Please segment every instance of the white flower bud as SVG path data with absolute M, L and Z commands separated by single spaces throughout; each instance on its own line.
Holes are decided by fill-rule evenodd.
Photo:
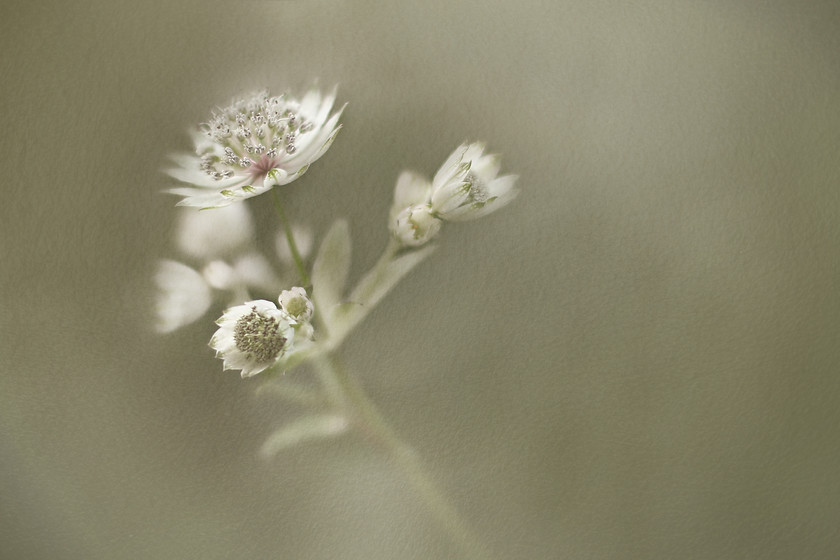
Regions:
M 427 203 L 408 207 L 397 214 L 391 225 L 391 229 L 396 238 L 405 246 L 416 247 L 425 244 L 436 236 L 441 228 L 442 222 L 432 214 L 432 209 Z
M 308 297 L 306 291 L 300 287 L 294 287 L 289 290 L 284 290 L 280 295 L 278 299 L 281 307 L 288 315 L 298 322 L 305 323 L 311 319 L 314 311 L 314 307 L 312 302 Z
M 394 197 L 390 213 L 390 222 L 392 223 L 398 214 L 408 207 L 416 205 L 428 204 L 430 200 L 431 190 L 432 185 L 426 178 L 412 171 L 405 171 L 400 174 L 395 187 Z

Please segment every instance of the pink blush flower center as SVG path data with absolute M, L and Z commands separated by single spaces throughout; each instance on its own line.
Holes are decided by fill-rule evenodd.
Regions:
M 253 164 L 249 170 L 254 181 L 258 179 L 264 179 L 270 171 L 278 166 L 280 157 L 271 157 L 266 154 L 263 154 L 258 161 Z

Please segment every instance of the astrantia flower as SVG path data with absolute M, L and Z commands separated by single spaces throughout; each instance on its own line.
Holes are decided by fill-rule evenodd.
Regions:
M 462 145 L 453 152 L 434 177 L 432 183 L 431 205 L 434 213 L 442 219 L 450 221 L 464 221 L 479 218 L 502 207 L 511 201 L 519 193 L 514 184 L 518 176 L 512 175 L 497 177 L 500 165 L 497 155 L 484 155 L 484 145 L 480 143 L 473 143 L 468 145 Z
M 220 327 L 213 336 L 209 345 L 216 351 L 216 355 L 224 360 L 224 369 L 240 369 L 242 377 L 249 377 L 258 374 L 274 364 L 294 348 L 294 330 L 292 326 L 292 320 L 287 313 L 279 309 L 271 302 L 263 300 L 255 300 L 227 309 L 217 323 Z
M 178 166 L 165 171 L 171 176 L 192 186 L 172 189 L 168 192 L 185 197 L 177 204 L 205 208 L 225 206 L 233 202 L 261 194 L 274 186 L 288 184 L 304 173 L 330 146 L 340 128 L 338 121 L 343 108 L 330 115 L 335 99 L 334 92 L 322 97 L 321 92 L 312 89 L 299 101 L 284 94 L 273 98 L 266 92 L 260 92 L 246 99 L 238 100 L 225 108 L 213 113 L 211 120 L 201 126 L 202 131 L 193 133 L 196 155 L 177 155 L 172 158 Z

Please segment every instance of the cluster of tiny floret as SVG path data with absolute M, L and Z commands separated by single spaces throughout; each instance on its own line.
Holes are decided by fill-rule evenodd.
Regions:
M 234 326 L 234 341 L 238 349 L 246 355 L 247 359 L 259 362 L 266 362 L 276 359 L 283 351 L 287 338 L 280 333 L 280 323 L 273 318 L 259 313 L 256 306 L 253 306 L 250 313 L 241 317 Z
M 274 167 L 278 159 L 284 154 L 292 155 L 297 151 L 296 142 L 299 136 L 313 130 L 314 125 L 297 113 L 298 102 L 286 99 L 285 95 L 270 97 L 265 93 L 247 101 L 239 101 L 226 108 L 213 113 L 212 119 L 201 126 L 205 134 L 224 149 L 222 155 L 212 151 L 201 156 L 200 168 L 213 178 L 219 180 L 232 177 L 236 171 L 241 171 L 256 166 L 255 174 L 263 173 Z
M 462 189 L 469 203 L 476 207 L 480 207 L 487 203 L 489 198 L 486 186 L 483 181 L 472 172 L 468 172 L 463 180 Z

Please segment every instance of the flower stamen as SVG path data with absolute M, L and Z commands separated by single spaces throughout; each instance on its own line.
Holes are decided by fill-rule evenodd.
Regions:
M 257 362 L 267 362 L 277 359 L 283 351 L 287 340 L 281 333 L 280 325 L 274 318 L 268 317 L 258 312 L 256 306 L 252 306 L 250 313 L 241 317 L 236 323 L 233 330 L 235 346 L 245 354 L 248 360 L 253 360 Z

